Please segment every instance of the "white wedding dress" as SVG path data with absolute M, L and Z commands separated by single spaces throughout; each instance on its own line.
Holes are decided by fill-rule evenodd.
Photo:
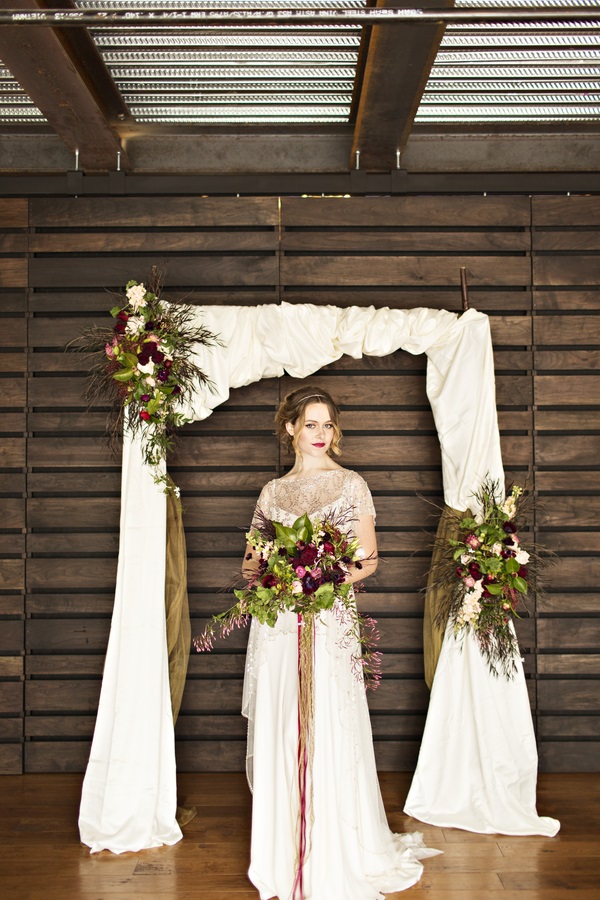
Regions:
M 357 649 L 343 640 L 346 630 L 332 611 L 322 612 L 316 623 L 314 663 L 315 697 L 314 752 L 312 774 L 313 813 L 308 852 L 303 871 L 303 900 L 381 900 L 383 893 L 404 890 L 416 883 L 423 872 L 419 859 L 439 853 L 424 846 L 421 833 L 396 835 L 388 827 L 377 776 L 368 708 L 363 680 L 353 671 L 352 658 Z M 281 614 L 274 628 L 253 621 L 250 632 L 244 685 L 243 714 L 248 717 L 247 771 L 253 798 L 250 879 L 264 899 L 293 900 L 297 861 L 299 808 L 298 761 L 298 625 L 295 613 Z M 351 470 L 333 469 L 308 478 L 271 480 L 262 490 L 257 506 L 266 517 L 290 526 L 301 514 L 322 518 L 335 511 L 355 510 L 355 515 L 376 515 L 366 482 Z

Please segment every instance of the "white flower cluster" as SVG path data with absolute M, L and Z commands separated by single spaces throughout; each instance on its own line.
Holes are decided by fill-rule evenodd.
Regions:
M 144 284 L 136 284 L 127 289 L 126 294 L 128 300 L 130 304 L 135 311 L 146 306 L 147 302 L 145 298 L 146 290 Z
M 469 624 L 475 624 L 479 617 L 481 610 L 481 606 L 479 602 L 482 592 L 482 582 L 478 581 L 475 586 L 464 594 L 463 602 L 458 614 L 456 622 L 455 631 Z

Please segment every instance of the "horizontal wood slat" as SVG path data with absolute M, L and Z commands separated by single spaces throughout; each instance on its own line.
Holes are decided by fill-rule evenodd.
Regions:
M 328 198 L 325 203 L 315 198 L 282 198 L 281 223 L 287 227 L 310 227 L 341 226 L 347 229 L 362 227 L 423 227 L 427 228 L 498 227 L 529 228 L 530 220 L 529 200 L 525 197 L 484 197 L 421 196 L 417 197 L 389 197 L 382 203 L 380 198 Z
M 461 267 L 466 267 L 469 285 L 511 285 L 518 286 L 530 284 L 530 263 L 528 259 L 516 257 L 478 257 L 458 256 L 453 259 L 434 256 L 417 257 L 381 256 L 368 256 L 368 267 L 364 256 L 345 256 L 339 257 L 302 255 L 298 256 L 286 255 L 281 261 L 281 278 L 283 287 L 290 287 L 298 284 L 315 286 L 344 285 L 396 285 L 400 283 L 410 286 L 456 284 Z

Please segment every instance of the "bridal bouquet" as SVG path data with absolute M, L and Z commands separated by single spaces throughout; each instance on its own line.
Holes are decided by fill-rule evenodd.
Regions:
M 190 420 L 181 412 L 181 400 L 192 396 L 199 385 L 208 383 L 206 376 L 193 361 L 194 345 L 214 345 L 218 339 L 204 328 L 195 324 L 193 307 L 165 302 L 152 290 L 134 280 L 127 282 L 124 297 L 110 311 L 114 323 L 90 328 L 69 345 L 69 349 L 91 354 L 93 360 L 87 381 L 85 396 L 90 404 L 109 402 L 111 408 L 106 428 L 109 442 L 113 444 L 120 433 L 124 418 L 124 411 L 128 409 L 128 427 L 133 433 L 142 430 L 144 459 L 153 468 L 163 461 L 172 447 L 174 431 Z
M 374 649 L 376 638 L 374 621 L 358 613 L 353 597 L 353 585 L 346 580 L 350 566 L 361 569 L 365 555 L 356 538 L 343 530 L 348 514 L 312 521 L 305 513 L 289 527 L 259 515 L 257 526 L 251 529 L 246 536 L 253 552 L 246 557 L 249 563 L 254 557 L 258 566 L 242 574 L 247 582 L 245 587 L 233 590 L 238 602 L 226 611 L 213 617 L 200 637 L 193 640 L 198 651 L 212 650 L 215 637 L 228 635 L 234 628 L 244 625 L 250 616 L 273 628 L 280 613 L 290 611 L 301 617 L 305 626 L 312 626 L 314 618 L 323 610 L 332 610 L 346 627 L 345 640 L 357 639 L 360 649 L 355 661 L 366 679 L 375 685 L 379 679 L 379 654 Z M 304 633 L 312 632 L 312 627 L 304 627 Z
M 517 619 L 532 576 L 532 567 L 537 562 L 521 545 L 517 524 L 519 520 L 523 489 L 514 485 L 508 497 L 502 502 L 498 484 L 486 482 L 477 496 L 482 512 L 477 518 L 465 517 L 459 521 L 460 538 L 449 541 L 453 571 L 450 583 L 450 600 L 443 614 L 448 615 L 456 634 L 473 632 L 491 671 L 497 675 L 499 667 L 507 678 L 515 671 L 515 658 L 519 650 L 512 620 Z

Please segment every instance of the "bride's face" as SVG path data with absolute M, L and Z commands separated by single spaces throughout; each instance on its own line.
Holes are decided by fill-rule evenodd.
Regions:
M 291 423 L 287 423 L 286 427 L 290 435 L 296 436 L 296 447 L 303 457 L 309 457 L 320 458 L 325 456 L 328 452 L 334 436 L 334 427 L 327 404 L 315 402 L 306 407 L 304 421 L 301 425 L 298 421 L 295 426 Z

